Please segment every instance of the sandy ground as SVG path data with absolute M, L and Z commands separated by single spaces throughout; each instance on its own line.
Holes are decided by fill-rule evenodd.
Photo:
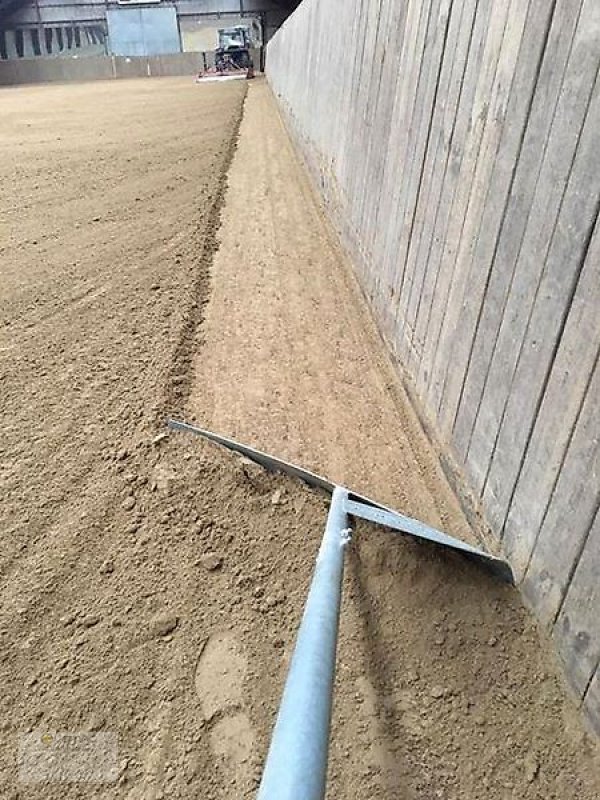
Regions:
M 271 476 L 186 434 L 163 435 L 166 413 L 185 417 L 297 461 L 465 538 L 473 537 L 395 378 L 352 279 L 291 148 L 265 83 L 250 86 L 236 146 L 246 85 L 196 86 L 182 79 L 1 90 L 0 177 L 7 190 L 0 200 L 0 389 L 2 402 L 0 592 L 0 793 L 10 798 L 253 798 L 327 510 L 323 498 L 282 477 Z M 361 525 L 348 555 L 331 755 L 330 798 L 596 798 L 600 795 L 598 754 L 562 691 L 554 664 L 516 594 L 459 559 Z M 24 733 L 52 751 L 64 730 L 119 737 L 110 784 L 34 782 L 38 772 L 17 767 Z

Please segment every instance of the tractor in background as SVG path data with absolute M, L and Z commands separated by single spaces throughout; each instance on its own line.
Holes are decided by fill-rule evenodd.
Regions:
M 198 76 L 198 81 L 231 79 L 240 78 L 249 79 L 254 77 L 254 67 L 250 52 L 252 44 L 249 27 L 237 26 L 218 30 L 218 45 L 214 54 L 214 66 L 206 69 Z

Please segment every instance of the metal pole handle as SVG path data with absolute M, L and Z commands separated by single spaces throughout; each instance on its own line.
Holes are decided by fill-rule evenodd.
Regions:
M 346 512 L 347 490 L 336 486 L 333 492 L 326 528 L 317 558 L 315 568 L 300 627 L 258 794 L 257 800 L 322 800 L 325 794 L 332 701 L 343 574 L 344 551 L 349 539 L 348 517 Z

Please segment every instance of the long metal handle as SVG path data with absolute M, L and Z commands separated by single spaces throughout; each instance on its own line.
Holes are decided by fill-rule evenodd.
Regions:
M 257 800 L 322 800 L 325 794 L 332 701 L 343 574 L 344 552 L 349 536 L 346 508 L 348 491 L 340 487 L 335 487 L 328 517 L 298 635 L 258 794 Z

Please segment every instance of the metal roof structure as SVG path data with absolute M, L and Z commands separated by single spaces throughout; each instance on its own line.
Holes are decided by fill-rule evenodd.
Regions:
M 20 6 L 24 5 L 28 0 L 0 0 L 0 23 L 9 16 L 15 10 Z
M 19 8 L 27 5 L 30 0 L 0 0 L 0 26 L 4 20 L 5 20 Z M 290 13 L 300 4 L 301 0 L 272 0 L 273 4 Z

